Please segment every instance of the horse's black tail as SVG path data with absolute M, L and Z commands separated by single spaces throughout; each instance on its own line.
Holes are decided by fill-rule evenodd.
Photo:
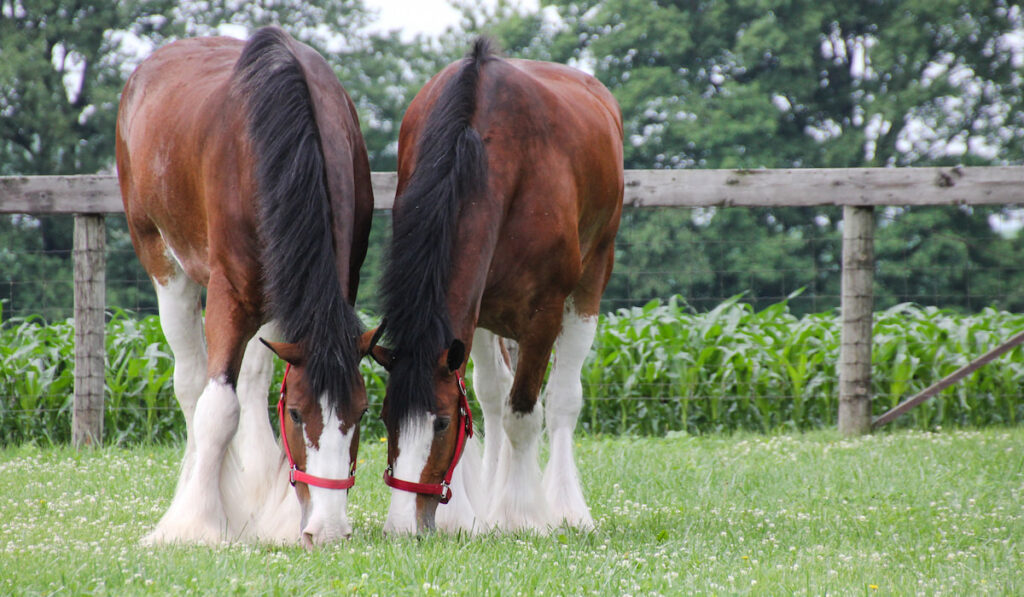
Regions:
M 332 230 L 332 216 L 320 135 L 303 67 L 292 48 L 295 43 L 283 30 L 271 26 L 257 31 L 245 46 L 235 68 L 233 83 L 246 111 L 256 167 L 264 289 L 272 317 L 277 321 L 286 340 L 303 345 L 307 353 L 306 370 L 312 390 L 319 396 L 326 392 L 335 406 L 348 399 L 357 372 L 358 358 L 357 340 L 362 325 L 342 291 Z
M 455 75 L 449 79 L 427 118 L 418 139 L 416 165 L 400 199 L 401 208 L 395 215 L 390 253 L 381 284 L 385 316 L 388 321 L 387 335 L 397 357 L 390 379 L 392 400 L 387 411 L 388 418 L 397 423 L 410 412 L 433 408 L 434 399 L 430 372 L 439 347 L 447 347 L 453 336 L 446 298 L 452 264 L 454 237 L 459 211 L 464 200 L 481 192 L 486 187 L 487 167 L 484 143 L 470 123 L 477 109 L 477 88 L 482 65 L 493 57 L 490 39 L 479 38 Z

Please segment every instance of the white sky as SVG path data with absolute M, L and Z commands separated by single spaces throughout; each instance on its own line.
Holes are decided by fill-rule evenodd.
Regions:
M 378 20 L 371 26 L 371 30 L 386 31 L 396 29 L 401 30 L 403 38 L 408 39 L 418 33 L 436 36 L 444 31 L 447 27 L 457 25 L 459 21 L 459 12 L 450 5 L 447 0 L 365 0 L 365 5 L 370 9 L 378 12 Z
M 443 32 L 446 28 L 458 25 L 460 13 L 449 4 L 448 0 L 364 0 L 366 7 L 378 13 L 378 19 L 369 29 L 376 31 L 387 31 L 396 29 L 401 31 L 403 39 L 408 40 L 418 33 L 435 36 Z M 526 7 L 535 11 L 539 6 L 538 0 L 513 0 L 509 3 L 514 7 Z M 476 6 L 494 7 L 496 0 L 476 0 Z

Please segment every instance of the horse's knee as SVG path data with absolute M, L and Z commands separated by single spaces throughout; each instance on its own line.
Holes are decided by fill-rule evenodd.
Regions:
M 225 381 L 213 379 L 208 382 L 197 403 L 193 419 L 193 423 L 200 449 L 205 446 L 210 446 L 222 451 L 237 429 L 238 425 L 240 408 L 234 388 Z
M 563 419 L 569 419 L 574 424 L 582 408 L 583 396 L 582 383 L 577 379 L 551 380 L 545 393 L 546 408 L 549 426 L 556 426 Z
M 533 441 L 539 436 L 543 420 L 540 408 L 534 408 L 530 411 L 517 411 L 512 408 L 505 411 L 502 420 L 502 426 L 506 437 L 513 447 L 518 449 Z

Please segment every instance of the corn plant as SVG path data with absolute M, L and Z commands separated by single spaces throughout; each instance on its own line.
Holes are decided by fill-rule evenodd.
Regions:
M 585 400 L 579 426 L 589 433 L 660 435 L 672 432 L 699 433 L 745 429 L 765 431 L 780 429 L 805 430 L 836 425 L 840 323 L 836 312 L 795 317 L 784 301 L 758 312 L 735 296 L 707 312 L 696 312 L 680 296 L 602 315 L 595 344 L 582 372 Z M 875 314 L 873 358 L 873 406 L 876 415 L 940 379 L 1024 327 L 1024 316 L 988 309 L 971 316 L 903 303 Z M 72 401 L 74 327 L 71 319 L 48 323 L 37 317 L 3 319 L 0 314 L 0 445 L 30 442 L 49 444 L 69 442 Z M 155 316 L 143 317 L 115 309 L 108 317 L 104 442 L 116 444 L 181 440 L 185 424 L 172 391 L 173 361 Z M 1019 386 L 1024 376 L 1024 355 L 1019 347 L 912 411 L 897 424 L 916 427 L 1004 425 L 1019 423 L 1024 415 Z M 387 377 L 382 368 L 367 358 L 360 365 L 370 402 L 370 415 L 363 420 L 362 437 L 375 441 L 385 433 L 378 415 Z M 285 366 L 275 360 L 274 384 L 268 390 L 268 409 L 276 426 L 273 408 Z
M 20 443 L 27 441 L 39 441 L 52 444 L 67 441 L 70 435 L 70 414 L 73 384 L 73 354 L 70 349 L 73 345 L 74 329 L 71 320 L 46 325 L 38 315 L 21 318 L 10 318 L 0 328 L 0 426 L 0 444 Z
M 581 425 L 590 432 L 659 434 L 674 430 L 695 433 L 740 429 L 770 430 L 779 428 L 808 429 L 835 425 L 837 406 L 840 323 L 836 313 L 813 314 L 798 318 L 789 312 L 785 301 L 756 312 L 736 296 L 705 313 L 694 312 L 679 296 L 665 301 L 655 300 L 642 307 L 623 309 L 602 316 L 595 347 L 583 370 L 585 402 Z M 902 304 L 875 314 L 873 359 L 873 407 L 877 415 L 938 380 L 1024 328 L 1024 316 L 988 309 L 971 316 L 933 308 Z M 899 424 L 915 426 L 1016 424 L 1024 414 L 1019 385 L 1024 376 L 1024 360 L 1019 347 L 918 408 Z

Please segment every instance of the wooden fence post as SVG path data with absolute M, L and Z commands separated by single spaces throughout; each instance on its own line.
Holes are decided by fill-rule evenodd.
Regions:
M 102 445 L 103 431 L 105 372 L 105 225 L 104 216 L 100 214 L 75 214 L 73 255 L 74 272 L 75 369 L 72 426 L 72 442 L 75 447 Z
M 871 365 L 874 262 L 874 207 L 843 206 L 843 236 L 841 290 L 841 311 L 842 321 L 839 372 L 838 430 L 845 435 L 863 434 L 871 430 Z

